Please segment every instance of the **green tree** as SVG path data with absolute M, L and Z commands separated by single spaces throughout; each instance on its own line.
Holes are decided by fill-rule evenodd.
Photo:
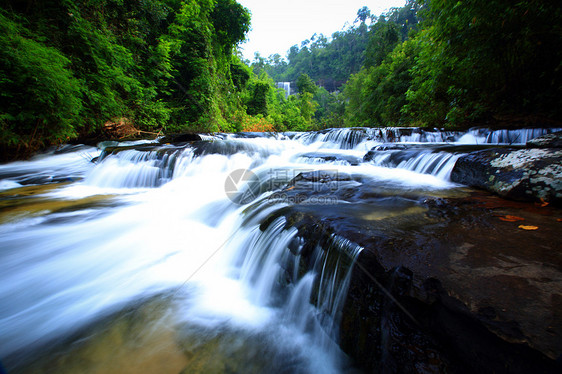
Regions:
M 345 94 L 348 99 L 345 122 L 349 126 L 388 126 L 407 125 L 412 123 L 412 118 L 402 110 L 407 103 L 406 94 L 412 83 L 411 71 L 418 53 L 416 40 L 408 40 L 398 45 L 391 53 L 387 55 L 382 63 L 375 67 L 366 67 L 357 74 L 352 76 L 345 87 Z
M 317 109 L 314 118 L 318 128 L 324 128 L 342 127 L 344 120 L 345 106 L 346 102 L 342 93 L 336 92 L 330 92 L 322 87 L 318 87 L 313 99 L 317 104 Z
M 314 101 L 312 93 L 308 92 L 304 92 L 298 95 L 299 100 L 299 103 L 298 103 L 301 115 L 303 117 L 306 128 L 300 129 L 302 131 L 308 130 L 312 124 L 312 120 L 315 113 L 317 109 L 318 104 Z
M 365 57 L 364 66 L 368 67 L 380 65 L 387 55 L 402 41 L 401 38 L 398 25 L 393 22 L 387 22 L 383 15 L 370 30 L 370 37 L 365 52 Z
M 298 77 L 296 82 L 297 88 L 299 93 L 303 94 L 305 93 L 309 93 L 313 95 L 316 93 L 318 87 L 316 85 L 313 81 L 308 75 L 303 73 Z
M 267 100 L 268 94 L 271 89 L 270 83 L 266 81 L 262 81 L 258 80 L 258 81 L 253 82 L 251 90 L 251 96 L 249 101 L 247 105 L 247 113 L 250 115 L 256 115 L 260 114 L 264 116 L 268 116 L 268 104 Z
M 427 27 L 420 39 L 420 56 L 413 70 L 414 82 L 408 93 L 409 106 L 405 109 L 413 115 L 419 115 L 429 107 L 437 112 L 430 121 L 446 121 L 452 123 L 478 120 L 496 113 L 539 113 L 560 118 L 562 110 L 560 90 L 562 79 L 561 63 L 562 59 L 562 9 L 553 1 L 517 2 L 498 0 L 486 2 L 482 0 L 452 2 L 441 0 L 428 1 L 429 9 Z
M 372 17 L 371 13 L 368 7 L 364 6 L 358 10 L 357 15 L 356 22 L 358 21 L 362 23 L 364 23 L 368 20 L 366 19 L 371 19 Z
M 64 142 L 75 136 L 80 126 L 78 115 L 82 108 L 81 94 L 82 84 L 73 74 L 70 68 L 70 61 L 56 49 L 47 46 L 32 39 L 29 31 L 4 15 L 0 13 L 0 136 L 3 156 L 6 157 L 8 152 L 13 149 L 26 155 L 47 144 Z
M 1 105 L 2 145 L 5 155 L 17 148 L 30 149 L 71 138 L 79 132 L 86 134 L 97 133 L 106 122 L 126 121 L 143 131 L 216 130 L 232 130 L 227 118 L 243 108 L 243 91 L 247 89 L 250 73 L 234 54 L 236 45 L 244 39 L 249 27 L 249 11 L 233 0 L 149 0 L 125 2 L 121 0 L 47 0 L 32 3 L 13 0 L 0 2 L 1 29 L 0 74 L 1 95 L 10 101 Z

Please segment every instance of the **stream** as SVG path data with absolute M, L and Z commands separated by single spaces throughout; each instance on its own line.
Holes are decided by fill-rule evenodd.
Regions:
M 494 131 L 478 129 L 462 132 L 397 128 L 393 129 L 332 129 L 309 133 L 251 134 L 205 134 L 196 142 L 105 142 L 96 147 L 66 145 L 26 160 L 0 165 L 0 362 L 8 373 L 139 373 L 361 373 L 354 363 L 339 347 L 340 323 L 354 261 L 364 248 L 335 232 L 313 242 L 281 212 L 298 204 L 320 213 L 333 205 L 346 205 L 350 213 L 372 221 L 418 213 L 423 209 L 415 199 L 397 199 L 392 197 L 422 195 L 445 197 L 463 195 L 465 187 L 451 182 L 449 176 L 457 158 L 470 150 L 495 144 L 522 145 L 526 141 L 554 130 L 531 129 Z M 386 197 L 373 206 L 344 202 L 336 192 L 344 188 L 352 190 L 359 180 L 366 180 Z M 318 192 L 312 183 L 308 194 L 296 196 L 286 192 L 294 189 L 294 181 L 319 171 L 332 178 Z

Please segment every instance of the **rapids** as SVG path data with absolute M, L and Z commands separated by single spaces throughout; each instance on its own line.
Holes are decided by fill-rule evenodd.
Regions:
M 312 244 L 278 212 L 289 206 L 306 202 L 271 197 L 301 173 L 320 169 L 344 175 L 359 175 L 398 193 L 414 190 L 443 194 L 453 193 L 461 187 L 448 180 L 456 159 L 471 145 L 496 143 L 520 144 L 551 130 L 488 131 L 475 129 L 465 133 L 398 129 L 334 129 L 311 133 L 257 134 L 216 134 L 203 136 L 201 142 L 163 145 L 156 141 L 105 143 L 98 147 L 66 146 L 25 161 L 0 165 L 0 359 L 8 372 L 42 372 L 48 367 L 60 372 L 119 372 L 136 360 L 160 372 L 219 372 L 322 373 L 354 372 L 353 364 L 338 347 L 339 323 L 353 261 L 363 248 L 336 234 Z

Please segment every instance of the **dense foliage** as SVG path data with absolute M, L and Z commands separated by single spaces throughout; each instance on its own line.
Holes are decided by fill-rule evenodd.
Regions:
M 7 159 L 25 155 L 46 145 L 61 143 L 81 135 L 103 134 L 113 124 L 126 124 L 138 134 L 185 131 L 260 131 L 305 130 L 335 126 L 460 125 L 488 121 L 508 115 L 533 116 L 561 120 L 562 113 L 562 8 L 553 0 L 514 1 L 504 0 L 408 0 L 405 6 L 376 17 L 365 7 L 358 11 L 355 23 L 331 36 L 316 35 L 289 50 L 286 59 L 277 54 L 264 58 L 257 53 L 253 62 L 242 61 L 236 49 L 250 28 L 250 12 L 234 0 L 46 0 L 42 1 L 0 0 L 0 158 Z M 289 80 L 298 93 L 287 96 L 275 83 Z
M 468 0 L 453 1 L 439 0 L 408 0 L 404 7 L 392 9 L 387 13 L 375 18 L 367 8 L 359 9 L 355 23 L 343 31 L 334 33 L 330 39 L 322 35 L 316 35 L 289 50 L 285 60 L 278 54 L 266 58 L 256 55 L 252 65 L 255 72 L 265 71 L 276 81 L 290 81 L 297 85 L 301 76 L 307 75 L 322 89 L 316 90 L 313 99 L 318 104 L 313 121 L 316 127 L 335 126 L 451 126 L 481 124 L 490 124 L 509 118 L 547 125 L 562 120 L 562 8 L 553 0 L 536 0 L 527 2 Z
M 128 2 L 120 0 L 48 0 L 39 2 L 3 1 L 0 13 L 0 94 L 2 98 L 0 106 L 1 142 L 3 153 L 32 151 L 44 144 L 62 142 L 77 135 L 100 131 L 106 123 L 126 120 L 143 131 L 174 130 L 193 128 L 210 131 L 230 128 L 228 117 L 232 109 L 240 105 L 235 94 L 232 72 L 240 62 L 232 56 L 233 49 L 244 37 L 249 28 L 250 17 L 248 11 L 233 0 L 206 0 L 202 1 L 152 0 Z
M 351 77 L 345 90 L 349 103 L 346 110 L 346 124 L 351 125 L 461 125 L 488 122 L 508 116 L 562 119 L 562 10 L 556 2 L 547 0 L 520 2 L 505 0 L 485 1 L 481 0 L 463 1 L 427 0 L 418 2 L 410 1 L 406 6 L 425 18 L 419 31 L 411 34 L 411 38 L 399 43 L 387 55 L 383 44 L 377 43 L 374 34 L 368 45 L 379 44 L 360 72 Z M 396 39 L 396 27 L 379 36 L 385 37 L 389 48 Z
M 244 40 L 250 24 L 250 12 L 233 0 L 154 0 L 134 1 L 112 0 L 47 0 L 39 2 L 2 0 L 0 6 L 0 157 L 6 159 L 24 156 L 45 145 L 61 143 L 81 135 L 103 134 L 110 124 L 127 123 L 138 133 L 153 133 L 183 131 L 236 131 L 252 125 L 248 118 L 250 114 L 266 114 L 263 102 L 259 104 L 259 96 L 265 94 L 250 71 L 235 54 L 237 44 Z
M 312 100 L 317 106 L 312 122 L 315 128 L 336 127 L 342 126 L 345 122 L 351 125 L 371 125 L 382 122 L 376 120 L 371 108 L 373 106 L 383 106 L 388 113 L 384 116 L 395 119 L 399 114 L 403 97 L 391 99 L 391 103 L 373 103 L 372 93 L 379 97 L 382 91 L 390 95 L 396 95 L 397 89 L 404 96 L 404 83 L 397 83 L 397 87 L 392 87 L 394 77 L 378 71 L 377 77 L 367 77 L 369 69 L 379 66 L 394 48 L 408 38 L 409 33 L 416 29 L 418 24 L 418 12 L 422 6 L 416 3 L 411 3 L 402 8 L 395 8 L 378 17 L 372 15 L 367 7 L 358 9 L 356 22 L 345 30 L 333 33 L 330 39 L 322 35 L 313 35 L 311 39 L 303 41 L 300 48 L 296 45 L 289 49 L 286 60 L 279 55 L 273 55 L 266 59 L 257 54 L 251 64 L 255 73 L 265 71 L 276 81 L 291 81 L 302 96 L 299 82 L 304 76 L 309 77 L 319 88 L 313 92 L 309 90 L 313 95 Z M 397 75 L 409 74 L 409 66 L 402 64 Z M 385 87 L 378 86 L 384 79 Z M 345 84 L 348 88 L 342 93 Z M 397 108 L 396 113 L 389 113 Z

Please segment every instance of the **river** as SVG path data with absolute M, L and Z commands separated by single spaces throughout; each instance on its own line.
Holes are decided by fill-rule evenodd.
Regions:
M 335 233 L 314 248 L 305 265 L 302 254 L 307 240 L 278 211 L 293 204 L 337 205 L 337 196 L 323 193 L 323 200 L 295 200 L 282 193 L 299 174 L 320 170 L 339 175 L 361 175 L 392 191 L 422 191 L 429 194 L 456 194 L 462 187 L 449 181 L 449 175 L 464 146 L 483 144 L 522 144 L 547 130 L 496 131 L 472 130 L 466 133 L 404 129 L 337 129 L 313 133 L 257 134 L 203 134 L 201 142 L 164 144 L 153 141 L 101 143 L 99 147 L 65 146 L 23 161 L 0 165 L 0 358 L 7 372 L 108 373 L 144 372 L 227 373 L 325 373 L 356 372 L 353 363 L 338 347 L 338 328 L 351 267 L 362 248 Z M 330 189 L 353 185 L 353 179 L 335 178 Z M 370 211 L 371 216 L 388 214 L 402 207 L 391 207 L 386 212 Z M 369 159 L 363 157 L 374 148 Z

